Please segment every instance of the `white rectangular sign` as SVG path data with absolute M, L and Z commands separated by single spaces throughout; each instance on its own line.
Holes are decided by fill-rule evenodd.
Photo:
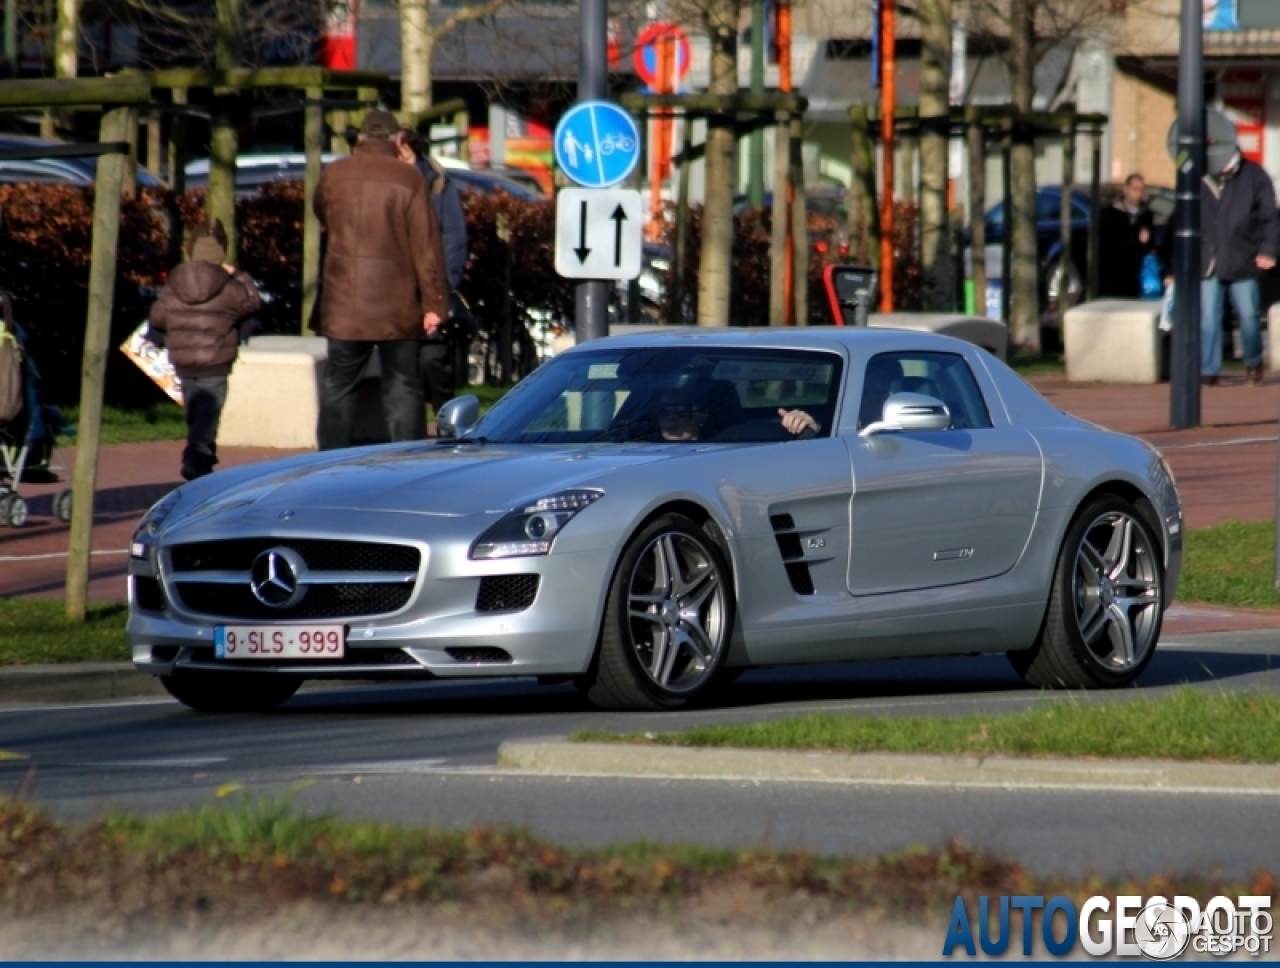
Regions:
M 644 209 L 641 194 L 635 190 L 565 188 L 557 195 L 555 262 L 556 273 L 566 278 L 600 280 L 627 280 L 636 278 L 641 272 L 642 262 Z

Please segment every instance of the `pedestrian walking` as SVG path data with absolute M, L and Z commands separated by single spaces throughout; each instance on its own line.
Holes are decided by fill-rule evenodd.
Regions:
M 1126 179 L 1120 195 L 1113 204 L 1102 208 L 1099 220 L 1101 250 L 1099 292 L 1104 298 L 1139 299 L 1143 297 L 1142 275 L 1145 256 L 1154 252 L 1154 216 L 1146 202 L 1146 185 L 1142 174 L 1134 173 Z
M 443 166 L 427 154 L 426 146 L 417 131 L 405 127 L 397 136 L 396 147 L 401 160 L 414 166 L 424 178 L 438 219 L 449 292 L 449 313 L 439 330 L 433 335 L 423 337 L 419 358 L 427 400 L 435 414 L 454 396 L 457 381 L 454 342 L 449 335 L 450 327 L 457 326 L 464 340 L 469 341 L 470 332 L 469 315 L 458 291 L 464 276 L 468 258 L 467 226 L 460 191 Z
M 1270 176 L 1257 164 L 1245 158 L 1237 147 L 1224 168 L 1205 177 L 1201 205 L 1202 257 L 1201 382 L 1206 385 L 1217 385 L 1222 364 L 1222 321 L 1225 298 L 1229 297 L 1239 322 L 1248 384 L 1258 384 L 1262 378 L 1261 308 L 1258 275 L 1275 267 L 1280 248 L 1280 221 L 1277 217 L 1275 193 Z
M 328 343 L 328 360 L 322 389 L 317 437 L 321 451 L 351 445 L 357 389 L 372 353 L 377 349 L 381 371 L 383 408 L 390 437 L 394 442 L 425 437 L 424 395 L 418 360 L 420 339 L 436 334 L 448 306 L 448 288 L 438 221 L 423 177 L 399 160 L 394 140 L 400 128 L 395 116 L 380 109 L 366 113 L 353 154 L 326 167 L 316 190 L 314 209 L 326 235 L 321 285 L 319 326 Z
M 228 379 L 238 353 L 242 325 L 259 311 L 262 299 L 250 274 L 226 263 L 226 234 L 220 220 L 212 224 L 202 223 L 193 229 L 188 244 L 189 259 L 175 268 L 150 313 L 148 334 L 152 341 L 165 346 L 181 386 L 188 433 L 180 470 L 184 479 L 191 480 L 211 473 L 216 462 L 216 436 L 227 392 Z

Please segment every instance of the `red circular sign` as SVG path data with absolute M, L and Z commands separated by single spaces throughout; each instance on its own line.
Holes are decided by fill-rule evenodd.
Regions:
M 689 72 L 691 65 L 691 51 L 688 37 L 677 25 L 665 22 L 654 22 L 642 29 L 637 38 L 633 62 L 637 74 L 649 87 L 657 87 L 659 58 L 658 49 L 661 42 L 668 39 L 674 43 L 675 57 L 673 84 L 678 84 Z

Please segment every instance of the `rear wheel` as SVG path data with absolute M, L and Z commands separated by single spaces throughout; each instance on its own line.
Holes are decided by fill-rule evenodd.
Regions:
M 10 527 L 19 528 L 25 525 L 28 519 L 28 505 L 22 497 L 15 493 L 10 493 L 0 499 L 0 515 L 3 519 L 3 523 Z
M 691 704 L 713 688 L 727 656 L 734 619 L 734 606 L 727 562 L 714 539 L 688 517 L 672 514 L 655 520 L 636 535 L 625 549 L 610 586 L 597 659 L 582 683 L 591 702 L 603 708 L 638 710 L 679 709 Z
M 70 522 L 72 515 L 72 492 L 69 490 L 63 490 L 58 493 L 54 501 L 54 508 L 55 514 L 59 521 L 64 522 Z
M 1068 531 L 1059 556 L 1046 618 L 1037 641 L 1030 650 L 1008 653 L 1012 664 L 1030 685 L 1045 688 L 1100 688 L 1124 686 L 1134 681 L 1151 661 L 1160 632 L 1164 607 L 1164 576 L 1160 547 L 1146 518 L 1133 504 L 1112 494 L 1095 499 L 1083 508 Z
M 263 712 L 273 710 L 291 698 L 301 686 L 302 680 L 296 677 L 252 674 L 205 672 L 180 672 L 170 676 L 160 676 L 161 682 L 171 696 L 192 709 L 208 713 Z

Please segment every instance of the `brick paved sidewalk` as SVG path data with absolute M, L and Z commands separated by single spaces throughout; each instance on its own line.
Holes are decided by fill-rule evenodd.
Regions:
M 1258 521 L 1273 519 L 1276 499 L 1277 426 L 1280 419 L 1280 377 L 1270 376 L 1260 387 L 1245 386 L 1242 376 L 1226 375 L 1224 385 L 1202 390 L 1202 428 L 1186 431 L 1168 430 L 1169 386 L 1071 385 L 1061 377 L 1036 378 L 1031 381 L 1059 408 L 1101 425 L 1146 438 L 1164 451 L 1174 469 L 1185 502 L 1189 527 L 1197 528 L 1227 520 Z M 98 486 L 91 597 L 100 601 L 121 600 L 126 566 L 124 549 L 136 519 L 148 506 L 181 481 L 178 474 L 181 441 L 112 445 L 103 449 Z M 0 596 L 58 597 L 62 594 L 68 529 L 52 517 L 52 497 L 63 485 L 23 487 L 31 506 L 31 522 L 21 530 L 0 529 Z M 1175 606 L 1168 616 L 1169 633 L 1280 627 L 1280 612 L 1255 612 L 1206 607 Z M 286 455 L 293 452 L 254 448 L 229 448 L 219 451 L 223 468 Z M 75 458 L 72 450 L 63 452 L 68 463 Z

